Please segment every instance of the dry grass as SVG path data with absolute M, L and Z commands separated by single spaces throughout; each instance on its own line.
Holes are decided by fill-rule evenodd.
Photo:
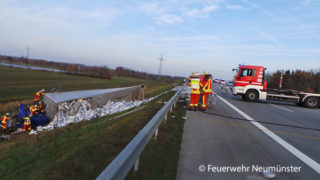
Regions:
M 160 99 L 150 102 L 149 106 L 115 120 L 108 120 L 111 116 L 69 125 L 63 128 L 57 128 L 56 144 L 54 143 L 55 131 L 50 131 L 40 134 L 38 137 L 34 135 L 27 135 L 27 141 L 25 141 L 25 135 L 16 136 L 11 142 L 1 144 L 0 149 L 0 179 L 93 179 L 99 175 L 102 171 L 147 123 L 163 105 L 156 102 Z M 173 94 L 173 91 L 160 97 L 163 101 L 167 101 Z

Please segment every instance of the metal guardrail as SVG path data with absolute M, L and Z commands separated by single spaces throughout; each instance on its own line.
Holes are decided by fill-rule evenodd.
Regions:
M 137 171 L 139 166 L 139 159 L 141 154 L 154 134 L 156 139 L 158 133 L 158 129 L 162 122 L 167 119 L 167 115 L 169 111 L 172 112 L 172 108 L 175 107 L 177 101 L 181 93 L 185 86 L 183 86 L 157 113 L 149 122 L 134 138 L 118 155 L 106 168 L 96 179 L 99 180 L 121 180 L 126 177 L 130 170 L 134 165 L 134 170 Z

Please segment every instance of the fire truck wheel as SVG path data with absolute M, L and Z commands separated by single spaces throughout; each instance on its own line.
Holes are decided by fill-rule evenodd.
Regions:
M 307 97 L 304 102 L 305 107 L 310 108 L 315 108 L 319 107 L 320 102 L 318 101 L 320 101 L 319 98 L 315 97 Z
M 257 101 L 258 97 L 258 92 L 255 90 L 248 90 L 245 95 L 245 99 L 248 101 L 253 102 Z

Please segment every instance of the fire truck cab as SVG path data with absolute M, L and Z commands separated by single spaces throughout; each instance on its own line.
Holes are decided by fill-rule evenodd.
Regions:
M 274 89 L 267 89 L 267 83 L 264 78 L 265 76 L 265 70 L 267 69 L 262 66 L 241 65 L 236 69 L 232 70 L 236 70 L 236 74 L 233 80 L 234 84 L 233 91 L 233 95 L 241 95 L 244 100 L 253 102 L 259 100 L 266 100 L 283 101 L 296 103 L 298 105 L 303 105 L 308 108 L 316 108 L 320 106 L 320 94 L 312 93 L 306 93 L 302 91 L 292 90 L 278 89 L 280 90 Z M 282 80 L 280 79 L 280 85 Z
M 233 79 L 234 83 L 233 94 L 236 95 L 241 95 L 245 100 L 250 101 L 257 101 L 258 99 L 265 100 L 266 100 L 266 95 L 267 83 L 264 79 L 264 76 L 266 68 L 259 66 L 245 65 L 241 65 L 236 69 L 232 70 L 236 70 L 236 74 Z

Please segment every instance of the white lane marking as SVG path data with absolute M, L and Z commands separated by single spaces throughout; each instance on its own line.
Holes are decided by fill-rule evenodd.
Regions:
M 240 110 L 236 107 L 223 98 L 219 96 L 217 97 L 237 112 L 252 123 L 254 125 L 262 131 L 267 135 L 278 143 L 283 147 L 290 152 L 295 156 L 302 161 L 307 165 L 314 170 L 319 174 L 320 174 L 320 164 L 315 161 L 303 153 L 287 142 L 275 134 L 258 122 L 257 122 L 252 118 L 248 115 Z
M 291 110 L 277 105 L 271 104 L 270 105 L 284 110 L 285 110 L 289 112 L 295 112 Z

